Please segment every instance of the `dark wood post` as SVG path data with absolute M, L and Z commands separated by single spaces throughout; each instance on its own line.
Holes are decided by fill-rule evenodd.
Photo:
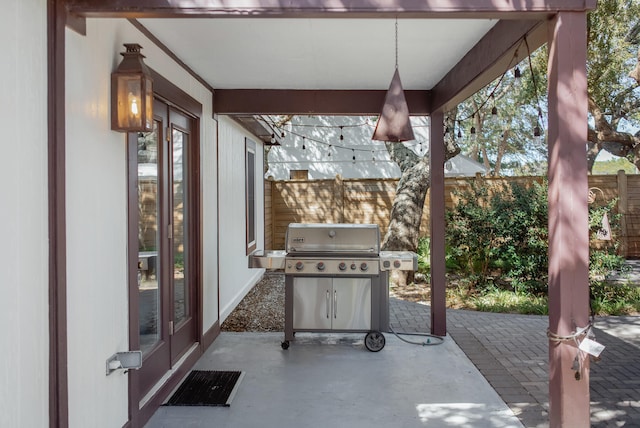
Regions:
M 430 255 L 431 277 L 430 281 L 431 291 L 431 333 L 440 336 L 446 336 L 446 289 L 445 266 L 445 205 L 444 182 L 444 118 L 442 112 L 431 113 L 430 122 L 430 175 L 431 179 L 430 192 Z
M 587 120 L 586 41 L 587 29 L 585 12 L 560 12 L 549 24 L 549 53 L 548 76 L 549 127 L 548 131 L 549 163 L 549 326 L 550 337 L 568 337 L 589 324 L 589 293 L 588 272 L 589 250 L 588 221 L 588 181 L 585 145 L 587 138 Z M 549 340 L 549 367 L 550 427 L 590 427 L 589 368 L 589 358 L 581 358 L 582 367 L 577 377 L 573 366 L 578 350 L 573 340 Z

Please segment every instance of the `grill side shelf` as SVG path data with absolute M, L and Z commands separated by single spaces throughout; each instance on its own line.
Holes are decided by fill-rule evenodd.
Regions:
M 248 268 L 262 268 L 270 270 L 284 270 L 285 266 L 285 262 L 286 252 L 282 250 L 257 250 L 248 255 Z

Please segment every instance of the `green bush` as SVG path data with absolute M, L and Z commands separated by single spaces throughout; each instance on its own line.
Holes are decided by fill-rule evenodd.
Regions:
M 597 233 L 601 230 L 603 219 L 606 213 L 610 226 L 612 239 L 608 241 L 599 241 L 599 245 L 597 249 L 592 248 L 590 252 L 590 258 L 589 262 L 590 272 L 590 278 L 593 280 L 599 280 L 612 271 L 616 270 L 621 271 L 624 269 L 624 258 L 617 254 L 619 246 L 616 239 L 619 229 L 620 214 L 612 214 L 614 206 L 618 203 L 616 198 L 604 206 L 598 207 L 590 207 L 589 216 L 589 223 L 590 237 L 593 242 L 597 239 Z
M 419 238 L 417 254 L 418 262 L 418 272 L 422 273 L 426 275 L 430 273 L 430 238 L 426 237 Z
M 601 282 L 593 282 L 590 287 L 591 299 L 591 310 L 594 315 L 620 315 L 640 312 L 640 287 L 621 285 L 608 284 Z
M 447 212 L 447 232 L 446 236 L 448 255 L 455 265 L 459 266 L 461 271 L 468 275 L 474 286 L 484 287 L 490 282 L 489 278 L 491 269 L 491 262 L 496 260 L 495 255 L 496 249 L 500 244 L 495 221 L 496 212 L 492 211 L 487 188 L 472 181 L 470 189 L 454 192 L 460 199 L 454 210 Z
M 479 181 L 470 181 L 470 189 L 454 192 L 459 201 L 454 209 L 447 212 L 447 258 L 449 268 L 453 267 L 470 280 L 471 288 L 480 291 L 487 291 L 497 285 L 521 293 L 538 295 L 546 294 L 548 281 L 548 190 L 546 181 L 525 186 L 512 181 L 503 191 L 490 196 L 487 188 Z M 612 270 L 620 270 L 625 260 L 616 254 L 617 246 L 614 240 L 608 241 L 598 241 L 599 246 L 590 249 L 590 278 L 601 278 Z M 618 216 L 611 214 L 616 203 L 615 199 L 603 207 L 589 207 L 589 219 L 590 235 L 593 242 L 602 224 L 602 217 L 607 213 L 614 239 L 618 227 Z
M 529 188 L 514 182 L 502 192 L 489 196 L 488 189 L 476 181 L 472 181 L 469 189 L 455 192 L 460 201 L 454 209 L 447 213 L 447 242 L 451 257 L 457 261 L 462 271 L 473 279 L 476 286 L 482 289 L 494 283 L 496 275 L 507 277 L 519 292 L 538 291 L 546 287 L 546 270 L 548 262 L 547 249 L 547 209 L 546 186 L 534 182 Z

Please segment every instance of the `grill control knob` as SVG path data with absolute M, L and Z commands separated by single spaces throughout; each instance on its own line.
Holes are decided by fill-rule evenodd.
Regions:
M 363 272 L 368 270 L 368 266 L 367 263 L 363 262 L 360 266 L 360 270 L 363 271 Z
M 325 264 L 322 262 L 318 262 L 317 265 L 317 269 L 320 271 L 324 271 L 325 269 Z
M 394 267 L 396 268 L 400 268 L 401 266 L 401 262 L 399 260 L 395 260 L 394 263 Z
M 340 265 L 338 266 L 340 271 L 345 271 L 347 268 L 346 263 L 342 262 L 338 264 Z
M 389 268 L 390 266 L 390 261 L 386 260 L 384 260 L 383 263 L 383 267 L 385 268 Z
M 301 271 L 303 269 L 304 265 L 301 261 L 299 261 L 295 264 L 295 268 L 297 271 Z
M 352 270 L 356 270 L 357 267 L 355 263 L 353 263 L 350 265 L 350 269 Z

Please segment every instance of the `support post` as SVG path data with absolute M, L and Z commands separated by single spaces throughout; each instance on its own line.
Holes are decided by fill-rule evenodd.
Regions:
M 587 139 L 587 115 L 588 109 L 586 71 L 586 12 L 560 12 L 549 22 L 549 53 L 548 76 L 549 127 L 548 132 L 549 158 L 549 327 L 550 335 L 571 336 L 578 329 L 587 326 L 589 321 L 589 294 L 588 271 L 589 252 L 588 219 L 588 181 L 585 143 Z M 571 340 L 549 340 L 549 369 L 550 427 L 590 427 L 589 358 L 583 358 L 579 379 L 572 367 L 577 353 L 576 344 Z
M 431 276 L 430 280 L 431 292 L 431 335 L 446 336 L 446 294 L 445 261 L 445 208 L 444 185 L 444 117 L 443 112 L 433 112 L 430 117 L 430 175 L 431 179 L 430 188 L 430 256 Z

